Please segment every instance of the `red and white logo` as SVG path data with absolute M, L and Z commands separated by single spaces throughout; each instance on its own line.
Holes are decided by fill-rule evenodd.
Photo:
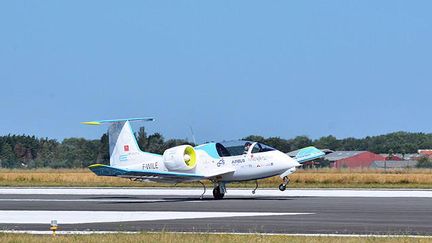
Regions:
M 124 145 L 124 151 L 127 152 L 129 151 L 129 145 Z

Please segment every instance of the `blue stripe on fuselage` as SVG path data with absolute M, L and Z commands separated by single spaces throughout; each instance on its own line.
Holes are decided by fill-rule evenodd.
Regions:
M 194 149 L 197 150 L 201 150 L 205 152 L 210 156 L 213 158 L 218 159 L 220 159 L 220 157 L 216 149 L 216 143 L 209 143 L 201 145 L 195 147 Z

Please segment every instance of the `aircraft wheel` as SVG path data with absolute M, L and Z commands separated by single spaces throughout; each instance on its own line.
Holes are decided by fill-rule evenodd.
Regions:
M 285 191 L 286 189 L 286 185 L 282 184 L 279 185 L 279 190 L 281 191 Z
M 217 199 L 218 200 L 223 198 L 224 197 L 224 193 L 221 193 L 220 191 L 220 187 L 218 186 L 214 188 L 213 193 L 214 199 Z

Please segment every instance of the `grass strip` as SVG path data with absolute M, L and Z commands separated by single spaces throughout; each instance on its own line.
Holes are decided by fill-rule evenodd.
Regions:
M 120 233 L 116 234 L 102 234 L 80 235 L 59 235 L 55 237 L 48 235 L 15 234 L 7 233 L 0 233 L 0 242 L 27 242 L 31 243 L 60 242 L 86 242 L 90 243 L 115 242 L 187 242 L 238 242 L 272 242 L 319 243 L 349 243 L 368 242 L 372 243 L 377 242 L 393 242 L 416 243 L 431 242 L 432 238 L 393 237 L 391 236 L 385 237 L 351 237 L 319 236 L 295 236 L 273 235 L 265 235 L 261 234 L 251 235 L 221 234 L 184 234 L 166 233 L 163 232 L 159 233 L 124 234 Z
M 432 170 L 421 169 L 401 170 L 388 171 L 378 170 L 347 170 L 322 169 L 318 170 L 300 170 L 290 176 L 291 182 L 289 188 L 409 188 L 432 189 Z M 16 169 L 10 170 L 4 169 L 0 169 L 0 186 L 7 187 L 42 187 L 46 186 L 55 187 L 168 187 L 172 187 L 172 184 L 166 184 L 146 182 L 137 182 L 122 178 L 108 177 L 100 177 L 95 175 L 87 169 L 40 169 L 32 170 Z M 281 179 L 277 176 L 265 179 L 259 181 L 261 188 L 275 188 L 281 183 Z M 254 187 L 254 182 L 231 183 L 229 187 L 235 187 L 239 188 L 248 187 Z M 200 187 L 199 183 L 183 183 L 176 185 L 179 187 Z M 211 185 L 210 181 L 203 181 L 209 186 Z

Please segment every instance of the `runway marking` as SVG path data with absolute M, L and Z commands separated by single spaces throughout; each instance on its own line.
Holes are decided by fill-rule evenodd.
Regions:
M 403 197 L 432 198 L 432 190 L 424 190 L 372 189 L 300 189 L 291 190 L 289 189 L 283 192 L 276 189 L 265 189 L 257 190 L 255 195 L 252 194 L 250 189 L 228 189 L 226 196 L 229 197 L 234 196 L 257 197 Z M 153 188 L 134 189 L 132 188 L 0 188 L 0 194 L 12 194 L 27 195 L 31 194 L 48 195 L 125 195 L 136 196 L 140 195 L 149 196 L 195 196 L 199 197 L 202 193 L 202 189 L 197 189 L 185 188 L 181 189 L 169 188 L 165 189 Z M 209 189 L 204 196 L 208 197 L 212 197 L 212 193 Z
M 103 234 L 162 234 L 160 233 L 169 234 L 189 234 L 212 235 L 245 235 L 268 236 L 287 236 L 310 237 L 347 237 L 370 238 L 423 238 L 428 239 L 432 238 L 432 236 L 424 235 L 389 235 L 385 234 L 381 235 L 377 234 L 307 234 L 285 233 L 245 233 L 223 232 L 150 232 L 128 231 L 57 231 L 56 234 L 63 235 L 80 235 Z M 47 235 L 51 235 L 53 231 L 45 231 L 23 230 L 0 230 L 0 233 L 24 234 Z
M 38 199 L 26 198 L 24 199 L 0 199 L 0 202 L 168 202 L 171 200 L 157 199 Z
M 174 220 L 181 219 L 192 219 L 213 218 L 236 217 L 267 216 L 307 215 L 312 213 L 280 213 L 248 212 L 190 212 L 168 211 L 86 211 L 32 211 L 10 210 L 2 210 L 0 213 L 0 223 L 5 224 L 49 224 L 53 220 L 57 220 L 59 225 L 64 224 L 102 223 L 113 222 L 138 221 Z

